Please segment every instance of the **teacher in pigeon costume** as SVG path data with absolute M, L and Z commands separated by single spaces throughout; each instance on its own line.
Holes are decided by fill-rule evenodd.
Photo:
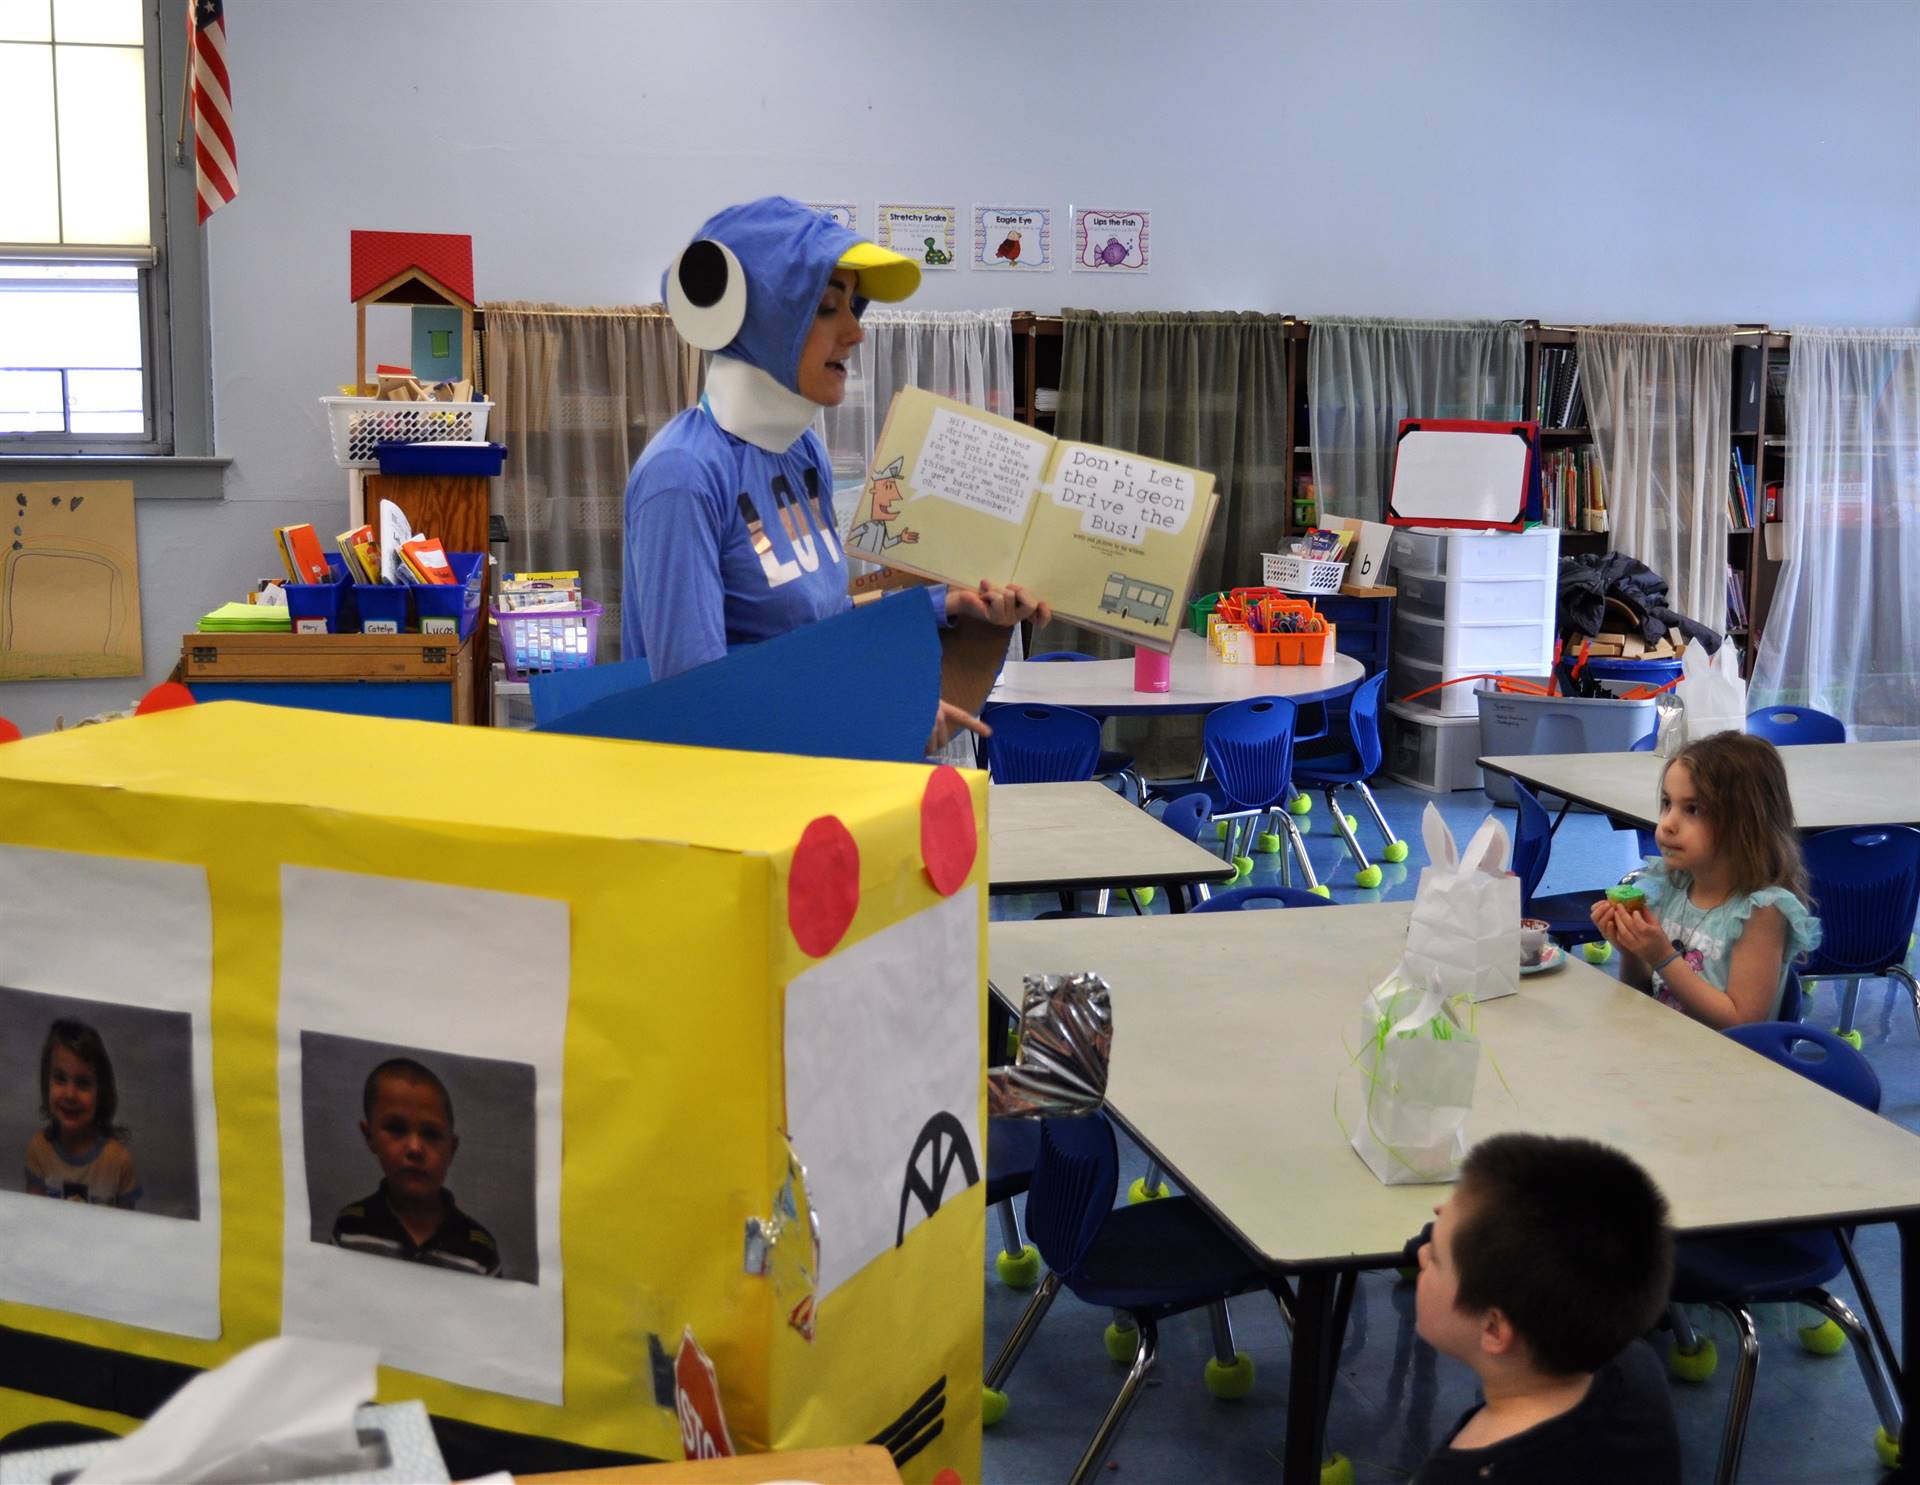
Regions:
M 837 406 L 845 397 L 850 356 L 865 336 L 859 321 L 869 301 L 898 302 L 914 293 L 920 268 L 795 200 L 769 196 L 712 216 L 663 276 L 663 295 L 678 332 L 694 346 L 713 352 L 700 404 L 678 415 L 648 443 L 632 472 L 625 491 L 623 654 L 644 657 L 659 680 L 720 658 L 732 648 L 769 639 L 850 608 L 847 566 L 836 532 L 830 463 L 813 423 L 821 408 Z M 1046 605 L 1017 586 L 982 581 L 977 587 L 935 586 L 927 590 L 941 625 L 967 620 L 1003 627 L 1050 616 Z M 932 738 L 940 744 L 958 727 L 985 732 L 967 712 L 943 700 Z

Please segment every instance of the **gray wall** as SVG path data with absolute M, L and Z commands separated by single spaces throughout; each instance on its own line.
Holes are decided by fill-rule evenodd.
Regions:
M 334 1218 L 342 1207 L 378 1189 L 383 1173 L 359 1130 L 365 1081 L 372 1069 L 392 1057 L 409 1057 L 432 1070 L 444 1083 L 452 1100 L 459 1146 L 445 1184 L 462 1210 L 489 1229 L 501 1249 L 504 1278 L 537 1284 L 539 1271 L 535 1219 L 535 1073 L 531 1065 L 309 1032 L 302 1032 L 302 1107 L 306 1173 L 312 1240 L 330 1244 Z
M 217 451 L 234 459 L 215 532 L 198 510 L 141 513 L 149 676 L 165 674 L 186 620 L 275 567 L 270 529 L 292 519 L 345 524 L 345 476 L 331 463 L 318 398 L 353 374 L 346 240 L 353 227 L 472 232 L 480 296 L 600 304 L 657 299 L 660 269 L 710 210 L 759 193 L 838 198 L 1050 204 L 1063 231 L 1070 203 L 1152 209 L 1157 266 L 1125 282 L 1057 271 L 1013 285 L 966 271 L 928 274 L 919 307 L 1252 308 L 1287 312 L 1898 325 L 1920 316 L 1911 245 L 1920 239 L 1919 5 L 1913 0 L 1614 0 L 1275 0 L 1171 6 L 1147 0 L 977 0 L 973 3 L 447 0 L 229 1 L 228 14 L 244 194 L 209 224 Z M 0 709 L 33 730 L 86 697 L 117 705 L 130 686 L 0 686 Z
M 118 1098 L 114 1122 L 128 1131 L 127 1146 L 143 1191 L 138 1211 L 197 1220 L 199 1211 L 192 1091 L 191 1024 L 187 1013 L 0 988 L 0 1131 L 0 1192 L 21 1190 L 23 1156 L 30 1138 L 46 1123 L 40 1114 L 39 1060 L 51 1021 L 67 1016 L 90 1025 L 99 1033 L 113 1067 Z

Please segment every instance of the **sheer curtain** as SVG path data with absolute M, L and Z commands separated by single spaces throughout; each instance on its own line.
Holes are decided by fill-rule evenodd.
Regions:
M 1012 310 L 979 312 L 869 312 L 862 321 L 867 336 L 856 352 L 856 376 L 841 407 L 824 411 L 821 426 L 834 470 L 836 516 L 843 538 L 851 523 L 854 501 L 847 492 L 863 483 L 873 449 L 895 393 L 904 386 L 915 386 L 1002 416 L 1012 416 L 1014 401 Z M 853 559 L 855 572 L 870 571 L 872 566 Z
M 1726 563 L 1730 458 L 1732 327 L 1605 326 L 1580 329 L 1575 336 L 1580 376 L 1604 483 L 1612 548 L 1635 558 L 1667 580 L 1672 607 L 1719 632 L 1727 627 Z
M 1795 328 L 1792 333 L 1786 432 L 1788 437 L 1783 519 L 1788 546 L 1749 688 L 1752 706 L 1798 703 L 1839 716 L 1857 741 L 1920 738 L 1920 613 L 1911 594 L 1920 569 L 1920 330 L 1835 330 Z
M 1398 424 L 1406 417 L 1518 420 L 1522 415 L 1526 349 L 1523 330 L 1513 322 L 1405 320 L 1314 316 L 1310 324 L 1307 367 L 1314 483 L 1321 512 L 1381 520 L 1388 495 Z
M 701 380 L 700 356 L 679 338 L 661 306 L 579 309 L 525 303 L 485 304 L 488 389 L 496 404 L 488 434 L 510 450 L 496 496 L 508 527 L 507 564 L 511 569 L 579 569 L 585 595 L 604 605 L 598 640 L 601 660 L 619 658 L 623 497 L 628 474 L 647 441 L 676 414 L 698 400 Z

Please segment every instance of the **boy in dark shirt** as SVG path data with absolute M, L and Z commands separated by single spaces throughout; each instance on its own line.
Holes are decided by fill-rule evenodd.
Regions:
M 498 1277 L 503 1265 L 492 1233 L 458 1207 L 443 1183 L 459 1145 L 450 1096 L 443 1082 L 426 1066 L 410 1058 L 394 1058 L 380 1064 L 368 1075 L 363 1090 L 362 1137 L 382 1167 L 383 1179 L 377 1192 L 341 1209 L 333 1226 L 333 1242 L 343 1248 L 481 1276 Z
M 1468 1412 L 1415 1476 L 1415 1485 L 1585 1485 L 1680 1485 L 1679 1440 L 1663 1367 L 1652 1349 L 1639 1340 L 1668 1302 L 1674 1251 L 1665 1200 L 1646 1173 L 1623 1154 L 1587 1140 L 1506 1133 L 1472 1148 L 1453 1196 L 1437 1208 L 1430 1239 L 1419 1246 L 1417 1332 L 1440 1352 L 1468 1364 L 1479 1378 L 1485 1402 Z

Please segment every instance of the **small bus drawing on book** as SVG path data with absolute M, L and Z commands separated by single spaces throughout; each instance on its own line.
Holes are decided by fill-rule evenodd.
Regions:
M 1165 625 L 1174 591 L 1166 587 L 1131 578 L 1124 573 L 1114 572 L 1107 579 L 1099 607 L 1102 613 L 1112 613 L 1120 617 L 1147 621 L 1157 625 Z

